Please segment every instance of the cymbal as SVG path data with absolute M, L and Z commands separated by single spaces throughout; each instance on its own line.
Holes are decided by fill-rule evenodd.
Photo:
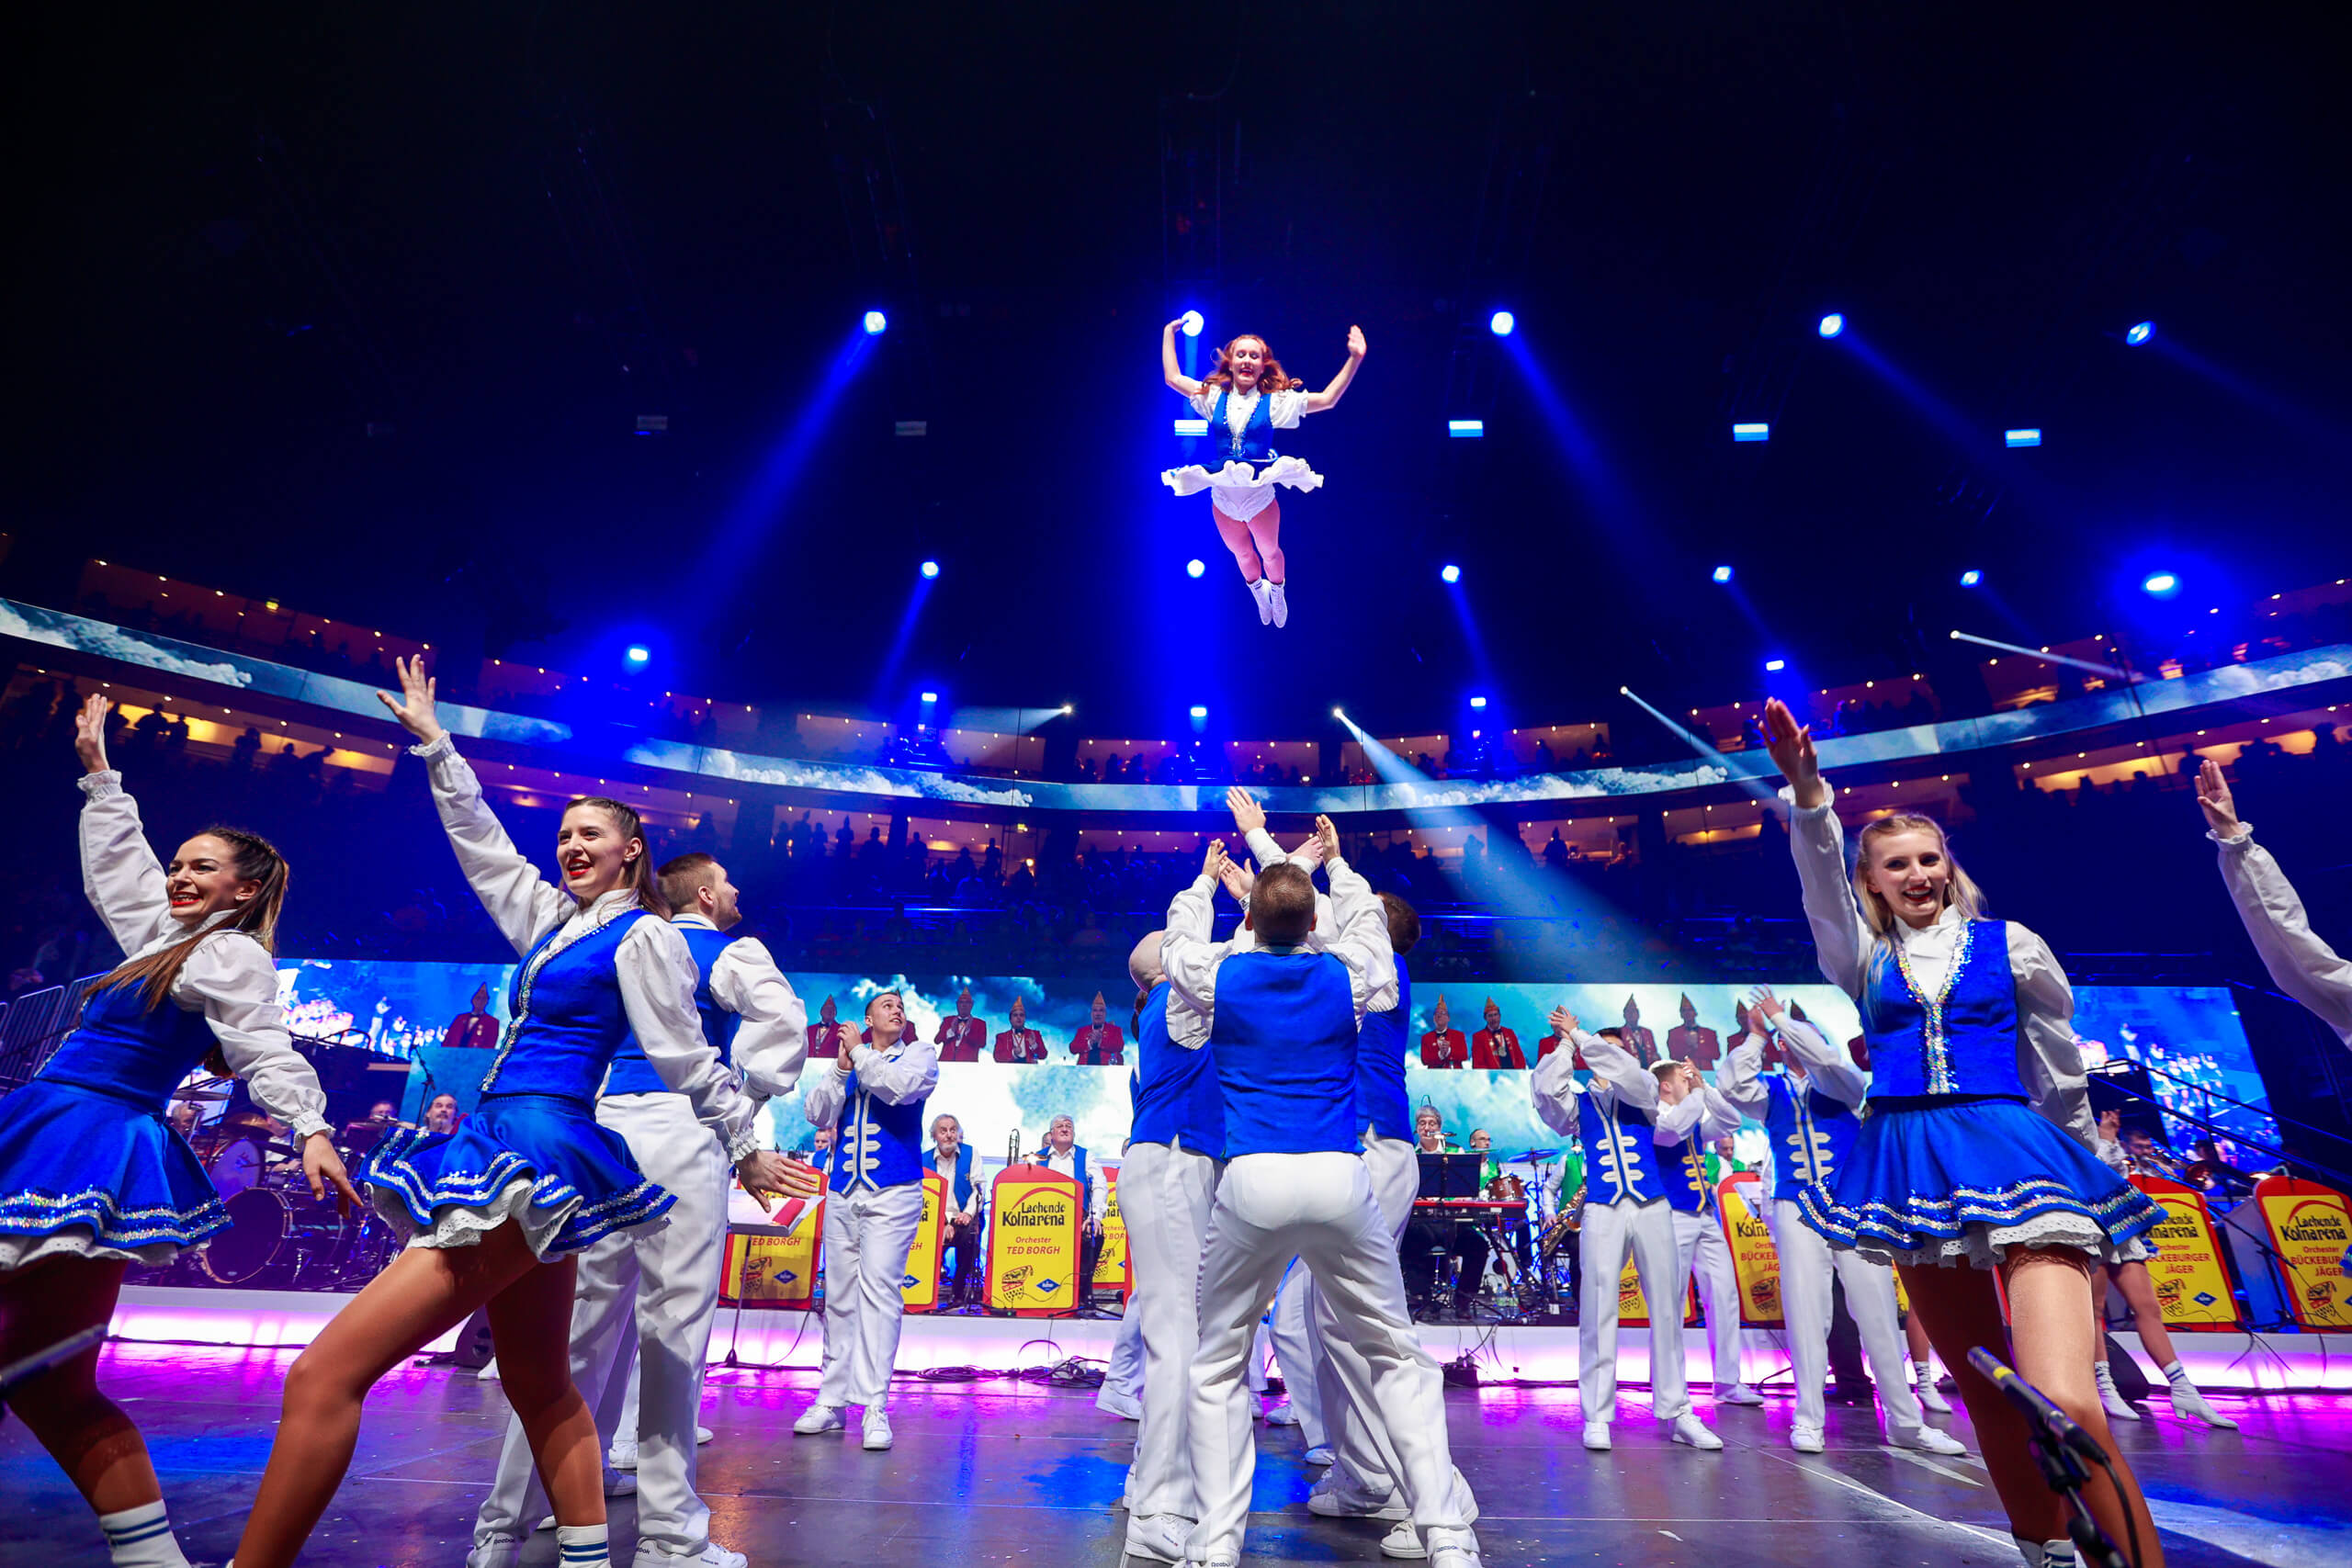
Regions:
M 1516 1156 L 1506 1156 L 1508 1162 L 1539 1164 L 1550 1163 L 1560 1158 L 1562 1151 L 1557 1150 L 1531 1150 Z
M 231 1099 L 231 1093 L 226 1090 L 198 1088 L 175 1089 L 172 1097 L 173 1100 L 204 1103 L 225 1102 Z

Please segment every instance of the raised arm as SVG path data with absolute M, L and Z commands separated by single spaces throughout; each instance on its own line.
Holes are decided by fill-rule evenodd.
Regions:
M 1171 1043 L 1194 1050 L 1206 1044 L 1213 1017 L 1216 973 L 1224 953 L 1210 941 L 1215 889 L 1221 873 L 1230 864 L 1223 840 L 1213 840 L 1206 850 L 1202 873 L 1170 899 L 1160 952 L 1162 969 L 1170 984 L 1168 1020 Z
M 2019 1076 L 2037 1111 L 2097 1154 L 2097 1135 L 2079 1043 L 2072 1024 L 2072 991 L 2068 978 L 2043 940 L 2022 925 L 2008 924 L 2008 957 L 2015 980 L 2017 1004 L 2021 1024 L 2018 1055 Z
M 2209 836 L 2219 847 L 2220 869 L 2224 884 L 2267 972 L 2278 988 L 2314 1013 L 2348 1045 L 2352 1045 L 2352 964 L 2312 931 L 2302 901 L 2268 852 L 2252 840 L 2250 827 L 2236 816 L 2228 784 L 2218 762 L 2209 758 L 2201 767 L 2198 786 L 2199 802 L 2209 824 Z
M 1181 317 L 1167 323 L 1163 330 L 1161 348 L 1164 383 L 1170 389 L 1189 398 L 1197 397 L 1203 389 L 1203 383 L 1183 374 L 1179 362 L 1175 341 L 1176 333 L 1184 320 Z
M 860 1089 L 887 1104 L 899 1105 L 925 1099 L 936 1087 L 940 1071 L 937 1045 L 909 1037 L 903 1041 L 899 1054 L 894 1059 L 872 1044 L 858 1045 L 853 1058 L 854 1075 Z
M 277 970 L 268 952 L 254 939 L 242 932 L 220 931 L 209 937 L 191 953 L 172 990 L 175 1004 L 201 1013 L 232 1072 L 245 1082 L 254 1100 L 272 1115 L 288 1123 L 301 1148 L 302 1167 L 312 1195 L 323 1198 L 330 1185 L 355 1207 L 362 1204 L 332 1145 L 325 1097 L 313 1066 L 295 1050 L 279 1000 Z
M 1717 1089 L 1728 1103 L 1748 1116 L 1762 1120 L 1770 1109 L 1770 1094 L 1760 1077 L 1764 1047 L 1762 1037 L 1755 1032 L 1745 1033 L 1728 1054 L 1717 1074 Z
M 1860 1106 L 1867 1099 L 1870 1080 L 1844 1051 L 1833 1044 L 1807 1021 L 1792 1016 L 1769 987 L 1758 987 L 1751 995 L 1749 1004 L 1750 1019 L 1760 1019 L 1783 1047 L 1801 1061 L 1807 1072 L 1812 1087 L 1849 1106 Z
M 1800 726 L 1784 703 L 1774 697 L 1767 702 L 1762 725 L 1770 751 L 1790 785 L 1787 795 L 1792 806 L 1791 842 L 1821 974 L 1852 997 L 1860 997 L 1864 980 L 1864 961 L 1871 942 L 1847 876 L 1841 826 L 1834 812 L 1834 793 L 1822 777 L 1809 728 Z
M 1384 993 L 1393 1008 L 1396 989 L 1394 953 L 1385 908 L 1366 880 L 1348 864 L 1340 852 L 1336 828 L 1327 816 L 1317 818 L 1317 831 L 1330 888 L 1337 933 L 1327 942 L 1325 950 L 1340 959 L 1350 971 L 1356 1018 L 1358 1023 Z
M 526 953 L 540 937 L 569 917 L 574 908 L 571 898 L 541 877 L 533 863 L 519 852 L 484 799 L 478 779 L 435 716 L 435 682 L 426 676 L 421 657 L 395 661 L 403 689 L 401 701 L 379 691 L 379 698 L 417 741 L 411 751 L 426 761 L 435 807 L 468 882 L 500 931 L 519 953 Z
M 1594 1089 L 1625 1101 L 1640 1111 L 1654 1111 L 1660 1102 L 1656 1075 L 1623 1044 L 1603 1035 L 1577 1033 L 1569 1042 L 1583 1056 L 1595 1079 Z
M 1319 413 L 1336 406 L 1347 390 L 1363 361 L 1366 352 L 1365 341 L 1361 327 L 1351 325 L 1348 336 L 1346 359 L 1330 382 L 1320 391 L 1309 394 L 1304 405 L 1306 413 Z
M 1579 1026 L 1574 1015 L 1564 1009 L 1556 1009 L 1551 1016 L 1552 1026 L 1564 1041 L 1563 1046 L 1539 1062 L 1531 1076 L 1531 1094 L 1539 1118 L 1552 1130 L 1572 1139 L 1578 1135 L 1574 1070 Z
M 761 941 L 746 938 L 729 944 L 714 963 L 710 986 L 718 1004 L 742 1020 L 732 1046 L 733 1058 L 753 1097 L 763 1100 L 786 1094 L 797 1084 L 807 1057 L 806 1007 Z
M 121 787 L 121 773 L 110 768 L 104 747 L 105 724 L 113 704 L 100 694 L 86 699 L 75 718 L 75 751 L 85 772 L 78 783 L 85 798 L 79 823 L 80 855 L 85 897 L 127 956 L 164 932 L 171 921 L 165 875 L 146 840 L 135 800 Z

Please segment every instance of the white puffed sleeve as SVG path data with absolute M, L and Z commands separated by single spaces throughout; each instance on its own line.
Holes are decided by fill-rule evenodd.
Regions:
M 204 939 L 188 957 L 173 987 L 172 1000 L 186 1010 L 200 1012 L 218 1040 L 230 1069 L 246 1083 L 255 1100 L 273 1116 L 288 1122 L 298 1139 L 327 1129 L 325 1097 L 312 1065 L 296 1052 L 278 998 L 277 977 L 272 958 L 253 937 L 242 932 L 221 931 Z
M 2008 949 L 2021 1027 L 2018 1060 L 2020 1078 L 2035 1109 L 2097 1154 L 2098 1140 L 2079 1043 L 2072 1026 L 2072 985 L 2044 941 L 2026 927 L 2008 923 Z
M 520 853 L 485 801 L 478 777 L 446 732 L 431 743 L 412 747 L 412 753 L 426 761 L 435 806 L 467 880 L 489 915 L 518 953 L 527 954 L 538 939 L 571 917 L 576 906 L 569 895 L 547 882 L 528 858 Z
M 1167 1015 L 1170 1043 L 1186 1049 L 1198 1049 L 1207 1044 L 1213 1023 L 1216 974 L 1226 954 L 1227 946 L 1211 942 L 1215 881 L 1204 874 L 1173 897 L 1166 917 L 1160 954 L 1163 972 L 1170 987 Z
M 1791 849 L 1800 878 L 1804 906 L 1815 947 L 1817 965 L 1824 977 L 1853 998 L 1860 997 L 1865 977 L 1865 960 L 1872 940 L 1856 904 L 1845 861 L 1842 825 L 1835 813 L 1834 802 L 1808 809 L 1790 805 Z M 1789 800 L 1790 791 L 1782 790 L 1782 799 Z
M 615 951 L 616 972 L 627 1020 L 643 1053 L 667 1089 L 688 1096 L 699 1122 L 719 1136 L 732 1163 L 758 1147 L 754 1127 L 759 1103 L 744 1093 L 704 1032 L 695 994 L 698 973 L 683 936 L 668 921 L 649 916 L 634 922 Z
M 2352 1045 L 2352 962 L 2339 954 L 2312 931 L 2302 901 L 2272 856 L 2252 840 L 2251 828 L 2242 823 L 2240 834 L 2232 840 L 2207 833 L 2219 847 L 2219 864 L 2225 885 L 2251 940 L 2275 986 L 2323 1020 L 2347 1045 Z
M 164 874 L 146 840 L 135 799 L 122 789 L 119 771 L 84 774 L 78 783 L 85 796 L 79 824 L 80 854 L 85 895 L 121 950 L 130 955 L 164 933 L 171 922 Z
M 1540 1119 L 1553 1131 L 1572 1139 L 1578 1135 L 1577 1116 L 1574 1097 L 1578 1091 L 1574 1077 L 1575 1044 L 1572 1041 L 1539 1061 L 1530 1077 L 1532 1100 Z
M 728 944 L 714 963 L 710 987 L 720 1006 L 742 1019 L 732 1046 L 732 1058 L 754 1095 L 765 1099 L 787 1094 L 798 1082 L 807 1056 L 806 1007 L 761 941 L 746 938 Z
M 1270 393 L 1269 423 L 1275 429 L 1296 428 L 1308 411 L 1307 402 L 1309 395 L 1304 389 Z
M 1762 1039 L 1752 1032 L 1742 1034 L 1724 1059 L 1716 1077 L 1716 1089 L 1726 1101 L 1747 1115 L 1762 1121 L 1770 1110 L 1770 1093 L 1759 1077 L 1764 1050 Z

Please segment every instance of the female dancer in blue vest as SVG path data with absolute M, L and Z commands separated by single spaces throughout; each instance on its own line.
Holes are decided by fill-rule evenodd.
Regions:
M 1217 367 L 1203 380 L 1182 375 L 1174 342 L 1181 318 L 1162 330 L 1163 378 L 1167 386 L 1183 395 L 1207 424 L 1218 455 L 1207 465 L 1196 464 L 1165 471 L 1162 479 L 1181 497 L 1209 491 L 1216 527 L 1257 602 L 1261 622 L 1281 627 L 1287 620 L 1285 558 L 1280 545 L 1281 509 L 1274 489 L 1283 485 L 1306 491 L 1320 487 L 1323 479 L 1300 458 L 1276 456 L 1271 444 L 1273 430 L 1295 428 L 1306 414 L 1326 412 L 1340 402 L 1367 352 L 1362 329 L 1351 326 L 1344 365 L 1322 391 L 1310 393 L 1284 372 L 1262 338 L 1246 333 L 1220 349 Z
M 690 1097 L 701 1120 L 721 1137 L 747 1191 L 782 1196 L 813 1190 L 814 1182 L 753 1145 L 755 1109 L 705 1037 L 695 1001 L 697 974 L 683 936 L 666 919 L 635 812 L 615 801 L 577 799 L 565 809 L 555 847 L 564 884 L 548 884 L 505 834 L 435 715 L 435 689 L 420 660 L 398 664 L 403 700 L 382 697 L 428 764 L 435 805 L 469 885 L 523 959 L 510 1002 L 512 1021 L 485 1077 L 478 1110 L 451 1135 L 398 1132 L 373 1149 L 360 1172 L 379 1213 L 410 1237 L 409 1247 L 344 1310 L 289 1369 L 277 1436 L 235 1560 L 248 1568 L 288 1568 L 331 1499 L 356 1448 L 363 1396 L 384 1373 L 487 1303 L 504 1393 L 524 1427 L 556 1517 L 562 1568 L 605 1568 L 607 1553 L 600 1445 L 593 1414 L 571 1381 L 568 1348 L 577 1255 L 611 1232 L 660 1223 L 674 1199 L 641 1176 L 623 1140 L 594 1120 L 594 1099 L 615 1053 L 632 1035 L 671 1088 Z
M 261 838 L 219 827 L 193 836 L 164 867 L 145 842 L 137 807 L 105 755 L 106 697 L 90 696 L 76 716 L 75 748 L 85 769 L 80 831 L 85 893 L 127 958 L 90 992 L 82 1021 L 29 1083 L 0 1100 L 0 1366 L 17 1361 L 110 1320 L 128 1265 L 159 1266 L 229 1226 L 230 1219 L 196 1156 L 162 1119 L 168 1092 L 215 1053 L 300 1140 L 303 1171 L 315 1198 L 333 1186 L 349 1204 L 358 1200 L 328 1138 L 324 1099 L 312 1067 L 291 1048 L 268 947 L 288 881 L 286 862 Z M 157 1478 L 136 1425 L 97 1389 L 96 1346 L 17 1386 L 8 1402 L 97 1514 L 114 1564 L 175 1568 L 186 1562 L 170 1529 Z
M 1791 787 L 1792 840 L 1821 972 L 1858 1002 L 1874 1068 L 1871 1110 L 1844 1167 L 1799 1195 L 1803 1218 L 1831 1244 L 1895 1266 L 1939 1354 L 1954 1372 L 2021 1553 L 2030 1564 L 2074 1562 L 2063 1506 L 2041 1481 L 2022 1418 L 1966 1359 L 1980 1345 L 2001 1356 L 2114 1454 L 2095 1382 L 2090 1270 L 2097 1263 L 2145 1255 L 2139 1238 L 2162 1218 L 2154 1203 L 2098 1161 L 2067 979 L 2044 942 L 2022 926 L 1981 918 L 1982 896 L 1955 863 L 1934 820 L 1904 814 L 1865 827 L 1849 882 L 1840 826 L 1807 728 L 1776 698 L 1765 707 L 1766 742 Z M 2137 1538 L 2139 1568 L 2161 1568 L 2162 1550 L 2144 1501 L 2119 1453 L 2115 1483 L 2095 1473 L 2086 1493 L 2102 1528 L 2120 1543 Z M 1992 1269 L 2001 1269 L 2011 1317 L 2006 1335 Z

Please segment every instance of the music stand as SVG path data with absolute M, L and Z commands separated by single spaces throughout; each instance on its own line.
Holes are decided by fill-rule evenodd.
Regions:
M 1479 1179 L 1485 1156 L 1475 1153 L 1435 1154 L 1419 1151 L 1419 1199 L 1470 1199 L 1481 1196 Z

